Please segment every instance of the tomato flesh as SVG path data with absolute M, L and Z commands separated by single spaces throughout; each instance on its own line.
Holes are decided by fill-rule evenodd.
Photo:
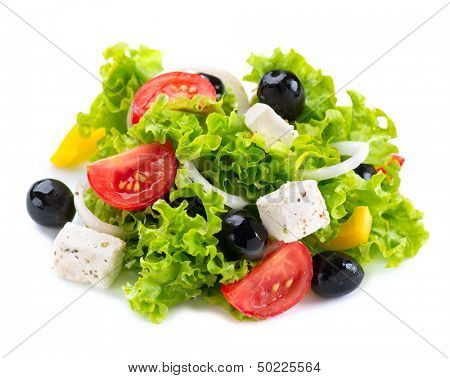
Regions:
M 196 95 L 203 95 L 211 97 L 214 101 L 216 98 L 216 90 L 209 80 L 201 75 L 181 72 L 172 72 L 160 75 L 146 82 L 137 92 L 132 104 L 132 116 L 131 118 L 132 124 L 136 124 L 159 94 L 165 94 L 172 98 L 176 96 L 183 96 L 191 98 Z
M 295 242 L 282 245 L 278 250 L 268 255 L 265 259 L 244 278 L 234 283 L 220 286 L 222 293 L 230 304 L 245 315 L 263 319 L 275 316 L 289 309 L 299 302 L 310 288 L 312 276 L 312 260 L 310 252 L 305 245 L 299 242 Z
M 87 175 L 90 185 L 100 198 L 110 205 L 118 209 L 132 211 L 141 210 L 152 204 L 162 197 L 171 188 L 176 172 L 176 159 L 174 151 L 169 141 L 164 144 L 154 143 L 141 146 L 128 151 L 90 164 L 87 168 Z

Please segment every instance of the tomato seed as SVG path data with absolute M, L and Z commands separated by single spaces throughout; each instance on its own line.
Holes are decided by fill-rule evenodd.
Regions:
M 139 181 L 142 183 L 146 182 L 147 181 L 147 177 L 143 174 L 141 173 L 137 173 Z

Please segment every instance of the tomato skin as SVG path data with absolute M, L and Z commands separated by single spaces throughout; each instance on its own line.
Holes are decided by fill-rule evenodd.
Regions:
M 405 158 L 397 154 L 393 154 L 391 155 L 391 159 L 389 163 L 389 164 L 395 160 L 398 162 L 400 166 L 404 166 L 403 165 L 405 161 Z
M 132 124 L 136 124 L 159 94 L 165 94 L 172 98 L 176 96 L 186 96 L 190 98 L 196 95 L 203 95 L 211 97 L 214 101 L 216 98 L 216 91 L 214 87 L 207 78 L 201 75 L 181 72 L 170 72 L 158 76 L 146 82 L 137 92 L 132 104 Z
M 312 257 L 306 246 L 299 242 L 283 244 L 278 250 L 266 256 L 262 263 L 255 268 L 244 278 L 234 283 L 221 285 L 221 292 L 230 304 L 245 315 L 262 319 L 275 316 L 289 309 L 299 302 L 310 288 L 312 276 Z
M 87 166 L 87 175 L 90 185 L 99 197 L 112 206 L 122 210 L 133 211 L 145 209 L 164 196 L 172 186 L 176 173 L 176 159 L 174 151 L 169 141 L 164 144 L 154 143 L 140 146 L 126 152 L 97 161 Z

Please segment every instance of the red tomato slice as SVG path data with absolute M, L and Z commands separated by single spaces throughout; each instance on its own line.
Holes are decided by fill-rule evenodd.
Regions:
M 89 183 L 98 196 L 111 206 L 123 210 L 133 211 L 143 209 L 162 198 L 172 185 L 176 172 L 176 159 L 174 151 L 169 141 L 164 144 L 155 143 L 144 145 L 128 151 L 93 163 L 87 166 L 87 174 Z
M 396 160 L 399 164 L 401 166 L 403 166 L 404 162 L 405 162 L 405 158 L 404 158 L 401 156 L 397 154 L 393 154 L 391 155 L 391 159 L 389 163 L 389 165 L 392 161 Z
M 203 75 L 179 72 L 172 72 L 160 75 L 146 82 L 137 92 L 132 104 L 132 124 L 136 124 L 159 94 L 165 94 L 172 98 L 179 95 L 191 98 L 195 95 L 203 95 L 208 96 L 215 100 L 216 98 L 216 91 L 213 85 Z
M 301 300 L 310 287 L 313 272 L 311 254 L 305 245 L 299 242 L 294 242 L 283 245 L 276 251 L 267 256 L 264 260 L 245 277 L 239 281 L 231 284 L 221 286 L 221 292 L 231 305 L 246 315 L 263 319 L 277 315 L 291 308 Z

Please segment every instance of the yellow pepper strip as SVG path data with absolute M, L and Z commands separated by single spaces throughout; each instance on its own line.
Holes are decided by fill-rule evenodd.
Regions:
M 74 125 L 61 142 L 57 150 L 53 155 L 50 160 L 55 166 L 62 168 L 75 166 L 88 159 L 96 150 L 98 141 L 105 136 L 105 129 L 101 128 L 93 130 L 92 131 L 89 137 L 83 137 L 80 133 L 77 125 Z
M 349 219 L 341 225 L 337 235 L 334 239 L 326 243 L 322 244 L 322 246 L 330 250 L 337 251 L 341 251 L 353 248 L 368 241 L 372 226 L 372 220 L 373 220 L 368 207 L 364 206 L 354 207 L 353 212 Z

